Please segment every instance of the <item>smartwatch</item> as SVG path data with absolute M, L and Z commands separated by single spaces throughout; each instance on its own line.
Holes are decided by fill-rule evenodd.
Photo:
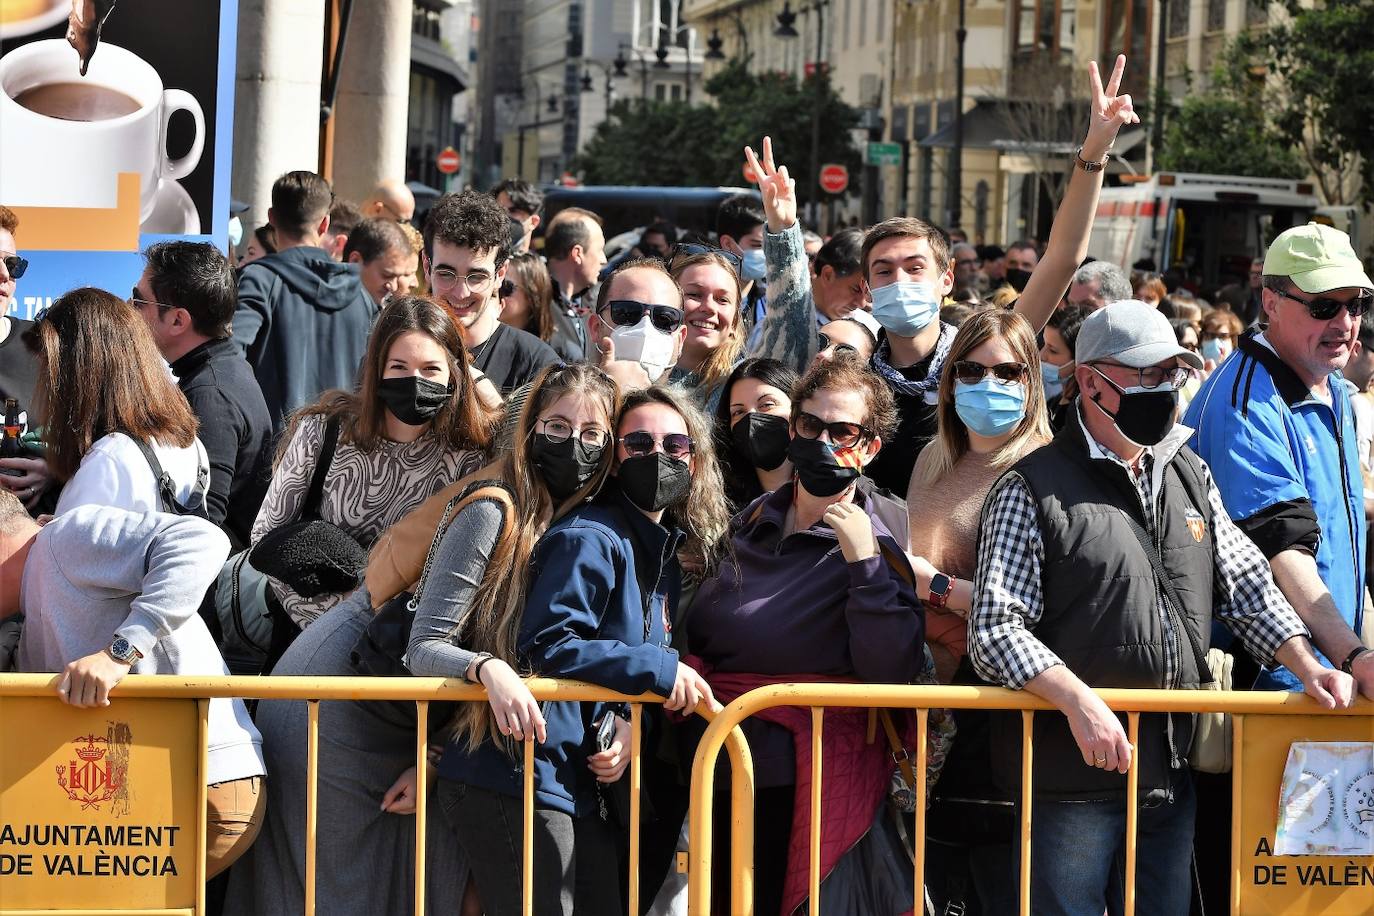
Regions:
M 1350 652 L 1340 666 L 1340 670 L 1347 674 L 1353 674 L 1353 666 L 1356 660 L 1364 654 L 1373 650 L 1362 645 Z
M 113 640 L 107 651 L 114 660 L 126 664 L 132 665 L 144 656 L 125 638 L 117 635 Z
M 941 573 L 936 573 L 931 579 L 929 596 L 927 600 L 932 607 L 939 608 L 945 608 L 953 588 L 953 579 L 948 575 Z

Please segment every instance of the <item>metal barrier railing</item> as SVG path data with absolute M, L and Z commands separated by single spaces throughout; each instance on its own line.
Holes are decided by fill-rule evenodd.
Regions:
M 209 677 L 133 675 L 124 679 L 111 694 L 112 704 L 123 698 L 178 698 L 198 700 L 199 723 L 199 775 L 207 772 L 209 698 L 300 700 L 307 702 L 307 770 L 304 916 L 314 916 L 317 909 L 316 888 L 319 743 L 319 704 L 323 701 L 415 701 L 417 709 L 415 756 L 417 772 L 415 827 L 415 914 L 425 913 L 425 855 L 427 831 L 427 723 L 431 702 L 487 702 L 484 687 L 436 678 L 311 677 Z M 631 704 L 631 739 L 629 773 L 631 801 L 627 907 L 632 914 L 639 911 L 639 820 L 642 771 L 641 757 L 642 703 L 662 704 L 663 698 L 653 694 L 627 696 L 581 682 L 534 678 L 526 682 L 536 700 L 622 702 Z M 741 731 L 727 728 L 715 747 L 726 746 L 732 766 L 732 793 L 750 800 L 749 817 L 736 818 L 732 824 L 733 860 L 744 869 L 753 845 L 752 797 L 754 792 L 752 759 Z M 533 913 L 534 738 L 524 740 L 522 872 L 523 913 Z M 91 916 L 97 913 L 201 914 L 205 912 L 206 835 L 203 816 L 196 840 L 196 899 L 194 908 L 60 911 Z M 51 697 L 55 704 L 60 676 L 41 674 L 0 675 L 0 697 Z M 205 811 L 207 786 L 199 779 L 198 810 Z M 714 716 L 701 707 L 697 713 L 710 720 Z M 0 916 L 21 912 L 0 908 Z
M 917 711 L 918 732 L 915 756 L 914 893 L 912 913 L 924 913 L 927 726 L 928 710 L 943 708 L 1021 711 L 1023 756 L 1021 760 L 1019 914 L 1031 914 L 1031 869 L 1033 712 L 1054 709 L 1051 704 L 1025 692 L 994 688 L 853 684 L 779 684 L 755 689 L 734 700 L 710 723 L 697 750 L 692 772 L 689 818 L 689 911 L 697 915 L 711 912 L 712 813 L 716 762 L 726 738 L 748 717 L 773 707 L 808 707 L 812 717 L 812 752 L 809 899 L 808 914 L 820 916 L 821 754 L 824 708 L 909 709 Z M 1136 866 L 1139 714 L 1161 712 L 1191 713 L 1222 712 L 1233 714 L 1233 790 L 1231 914 L 1240 914 L 1240 816 L 1243 779 L 1241 751 L 1246 714 L 1356 716 L 1374 718 L 1374 702 L 1362 699 L 1346 711 L 1325 710 L 1302 694 L 1274 692 L 1133 690 L 1107 689 L 1095 691 L 1113 711 L 1127 713 L 1128 737 L 1133 749 L 1126 790 L 1125 915 L 1134 916 L 1136 897 Z M 742 863 L 732 830 L 731 914 L 753 916 L 752 848 L 744 851 L 749 861 Z M 753 818 L 753 795 L 742 796 L 731 790 L 732 823 Z

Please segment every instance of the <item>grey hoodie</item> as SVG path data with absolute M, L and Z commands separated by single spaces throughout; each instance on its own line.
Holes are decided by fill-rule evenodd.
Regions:
M 331 388 L 352 389 L 357 370 L 365 355 L 368 337 L 378 309 L 360 281 L 357 265 L 334 262 L 321 247 L 298 247 L 267 256 L 244 267 L 239 274 L 237 308 L 233 320 L 233 336 L 253 369 L 273 421 L 274 431 L 280 434 L 288 413 L 315 400 L 321 392 Z
M 200 518 L 86 505 L 71 510 L 51 520 L 37 535 L 25 563 L 21 587 L 21 609 L 26 616 L 18 652 L 18 668 L 25 672 L 61 672 L 68 663 L 108 648 L 116 634 L 124 637 L 144 656 L 130 669 L 133 674 L 228 675 L 223 659 L 198 612 L 200 601 L 220 570 L 229 550 L 228 538 L 216 527 Z M 265 773 L 260 737 L 240 699 L 211 699 L 209 717 L 209 785 Z

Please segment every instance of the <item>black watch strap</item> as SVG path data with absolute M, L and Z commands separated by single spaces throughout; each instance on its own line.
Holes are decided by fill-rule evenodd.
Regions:
M 1348 674 L 1352 674 L 1353 665 L 1356 660 L 1366 652 L 1374 651 L 1367 647 L 1361 645 L 1352 650 L 1339 667 L 1341 671 Z

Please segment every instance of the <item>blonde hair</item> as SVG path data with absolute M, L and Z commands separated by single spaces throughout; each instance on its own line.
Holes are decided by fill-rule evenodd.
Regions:
M 488 561 L 471 608 L 451 634 L 458 644 L 475 652 L 486 652 L 517 669 L 517 640 L 529 579 L 529 568 L 534 548 L 551 522 L 563 516 L 601 488 L 615 452 L 611 441 L 604 450 L 598 469 L 584 487 L 556 507 L 529 453 L 538 416 L 567 394 L 583 397 L 601 406 L 608 430 L 617 414 L 619 391 L 615 382 L 600 369 L 585 363 L 547 367 L 534 382 L 520 414 L 517 438 L 509 454 L 496 465 L 499 479 L 512 493 L 516 530 L 502 533 Z M 498 746 L 502 744 L 494 714 L 488 703 L 463 703 L 450 725 L 450 735 L 475 750 L 488 734 Z
M 991 292 L 985 301 L 990 308 L 998 310 L 1009 310 L 1022 294 L 1010 285 L 1005 285 Z
M 1005 340 L 1025 367 L 1026 407 L 1025 414 L 1006 440 L 991 456 L 992 467 L 1001 469 L 1008 467 L 1033 447 L 1049 440 L 1051 435 L 1035 337 L 1028 322 L 1018 313 L 1001 310 L 986 310 L 970 316 L 961 327 L 952 344 L 940 378 L 937 407 L 938 434 L 926 448 L 934 454 L 924 465 L 918 483 L 924 486 L 936 485 L 970 449 L 967 429 L 955 410 L 953 366 L 986 341 L 999 338 Z
M 728 337 L 702 362 L 697 371 L 702 391 L 711 391 L 724 382 L 729 376 L 738 362 L 744 348 L 746 336 L 743 321 L 743 289 L 735 269 L 720 253 L 704 252 L 672 260 L 670 274 L 681 287 L 681 276 L 691 268 L 707 265 L 719 267 L 734 281 L 734 296 L 735 310 Z
M 712 428 L 704 412 L 679 388 L 668 386 L 655 386 L 628 393 L 623 401 L 616 423 L 617 438 L 624 419 L 632 410 L 651 404 L 660 404 L 668 407 L 680 415 L 694 444 L 691 484 L 686 498 L 679 504 L 668 507 L 676 523 L 684 529 L 687 535 L 683 550 L 690 557 L 700 561 L 708 575 L 713 571 L 727 532 L 731 513 L 725 494 L 724 480 L 713 447 Z

